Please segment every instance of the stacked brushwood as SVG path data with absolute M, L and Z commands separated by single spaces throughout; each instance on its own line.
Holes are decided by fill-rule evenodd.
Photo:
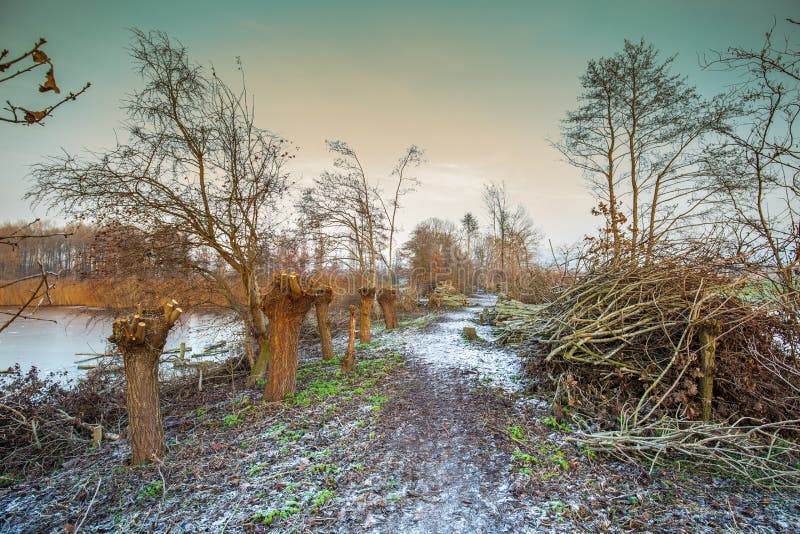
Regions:
M 416 289 L 413 285 L 411 285 L 403 288 L 400 292 L 397 303 L 398 308 L 406 312 L 413 311 L 418 306 L 419 300 L 419 295 Z
M 523 335 L 526 331 L 528 322 L 538 315 L 541 312 L 543 305 L 531 304 L 526 304 L 517 300 L 511 299 L 504 295 L 500 295 L 496 303 L 493 307 L 484 309 L 482 316 L 484 323 L 502 327 L 504 333 L 503 342 L 521 342 L 525 340 Z
M 443 306 L 452 307 L 466 306 L 470 304 L 465 294 L 460 293 L 456 287 L 449 281 L 440 281 L 434 291 L 429 295 L 429 306 L 438 308 Z
M 528 370 L 539 379 L 540 387 L 554 394 L 553 410 L 560 416 L 567 414 L 583 426 L 583 443 L 614 452 L 644 456 L 654 464 L 669 457 L 669 451 L 720 466 L 734 458 L 744 458 L 739 447 L 746 442 L 750 455 L 777 455 L 776 441 L 785 445 L 777 464 L 796 467 L 776 474 L 773 463 L 756 463 L 764 469 L 752 478 L 790 486 L 800 483 L 797 442 L 800 413 L 800 367 L 789 349 L 797 334 L 779 307 L 740 298 L 748 279 L 737 274 L 735 266 L 723 263 L 668 260 L 644 266 L 632 263 L 596 269 L 577 278 L 573 284 L 560 290 L 550 303 L 536 307 L 510 301 L 500 301 L 493 319 L 504 341 L 524 344 L 533 357 Z M 708 347 L 707 332 L 714 332 L 716 353 L 711 406 L 713 423 L 700 421 L 702 411 L 701 384 L 704 374 L 700 356 Z M 728 444 L 737 444 L 722 462 L 718 456 L 726 449 L 709 436 L 715 432 Z M 693 435 L 705 445 L 690 448 Z

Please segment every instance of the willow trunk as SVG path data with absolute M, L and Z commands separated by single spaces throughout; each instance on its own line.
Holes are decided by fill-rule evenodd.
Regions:
M 382 311 L 384 319 L 386 330 L 392 330 L 398 327 L 398 324 L 396 316 L 396 310 L 397 290 L 392 288 L 384 288 L 379 291 L 377 295 L 377 299 Z
M 163 318 L 156 313 L 139 313 L 130 320 L 122 319 L 115 321 L 109 341 L 117 345 L 122 355 L 126 382 L 126 405 L 128 413 L 130 439 L 132 450 L 132 460 L 134 464 L 156 461 L 164 457 L 166 449 L 159 395 L 158 368 L 160 356 L 163 352 L 168 334 L 175 320 L 180 313 L 180 309 L 174 310 L 171 306 Z M 169 314 L 175 314 L 171 320 Z
M 269 290 L 263 297 L 261 306 L 269 321 L 269 360 L 263 400 L 270 402 L 282 400 L 296 389 L 296 374 L 298 362 L 297 351 L 302 321 L 315 300 L 313 293 L 302 287 L 296 274 L 289 276 L 283 275 L 273 277 L 273 282 Z
M 316 315 L 320 337 L 322 356 L 323 360 L 330 360 L 334 357 L 331 331 L 328 316 L 328 311 L 329 305 L 332 300 L 332 290 L 328 288 L 320 292 L 314 302 Z
M 144 347 L 123 351 L 124 370 L 126 378 L 126 399 L 133 464 L 147 463 L 164 457 L 166 450 L 159 394 L 158 371 L 158 363 L 163 346 L 159 348 Z
M 360 342 L 365 344 L 371 342 L 371 312 L 375 297 L 376 289 L 373 287 L 363 287 L 359 289 L 359 293 L 361 302 L 360 313 L 360 329 L 359 334 Z

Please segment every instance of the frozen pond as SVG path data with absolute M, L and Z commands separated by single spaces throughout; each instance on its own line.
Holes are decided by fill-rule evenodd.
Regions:
M 6 369 L 19 363 L 24 370 L 34 366 L 45 372 L 66 370 L 71 377 L 82 373 L 77 366 L 75 353 L 101 353 L 106 351 L 107 339 L 111 331 L 111 324 L 116 317 L 105 311 L 82 307 L 45 307 L 39 309 L 34 316 L 49 321 L 18 319 L 0 334 L 0 369 Z M 222 313 L 204 312 L 184 315 L 168 338 L 166 348 L 176 347 L 183 341 L 197 353 L 210 344 L 233 339 L 238 332 L 237 327 Z M 0 309 L 0 311 L 11 311 L 14 309 Z

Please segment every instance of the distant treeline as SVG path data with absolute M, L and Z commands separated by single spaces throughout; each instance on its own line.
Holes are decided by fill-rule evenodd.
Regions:
M 73 277 L 82 272 L 89 273 L 93 270 L 92 247 L 97 232 L 95 228 L 85 225 L 73 225 L 59 226 L 46 222 L 38 222 L 31 225 L 22 222 L 0 224 L 0 236 L 8 236 L 20 234 L 42 236 L 42 237 L 21 239 L 13 244 L 0 247 L 0 280 L 6 281 L 38 273 L 40 269 L 38 261 L 48 271 L 68 273 Z

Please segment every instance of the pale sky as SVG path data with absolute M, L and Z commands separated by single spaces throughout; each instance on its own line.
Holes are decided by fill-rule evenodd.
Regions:
M 758 47 L 774 19 L 800 18 L 800 6 L 796 1 L 438 2 L 395 1 L 349 2 L 195 1 L 187 2 L 31 1 L 3 0 L 0 6 L 0 47 L 16 52 L 29 49 L 39 36 L 45 36 L 61 90 L 77 89 L 90 80 L 94 87 L 77 101 L 62 108 L 40 128 L 0 124 L 0 222 L 40 216 L 22 202 L 29 166 L 49 155 L 111 146 L 123 115 L 118 103 L 140 85 L 126 50 L 130 40 L 129 28 L 164 31 L 185 44 L 193 61 L 213 66 L 232 84 L 238 83 L 234 57 L 240 56 L 246 71 L 249 92 L 255 97 L 258 125 L 276 132 L 300 146 L 294 169 L 297 180 L 306 182 L 332 163 L 323 140 L 344 139 L 358 151 L 373 181 L 386 176 L 406 145 L 416 144 L 426 150 L 427 163 L 417 172 L 423 186 L 405 201 L 404 229 L 429 216 L 458 220 L 468 210 L 485 220 L 481 203 L 481 185 L 490 180 L 505 181 L 513 200 L 527 206 L 537 226 L 556 243 L 576 241 L 596 225 L 589 212 L 593 203 L 580 172 L 562 162 L 547 140 L 558 138 L 560 118 L 576 105 L 579 78 L 589 59 L 615 53 L 626 39 L 651 41 L 666 55 L 679 54 L 674 68 L 707 95 L 725 90 L 722 74 L 700 70 L 698 54 L 731 46 Z M 41 97 L 22 98 L 21 89 L 35 90 L 39 80 L 35 74 L 0 86 L 0 103 L 14 96 L 17 104 L 36 109 Z

